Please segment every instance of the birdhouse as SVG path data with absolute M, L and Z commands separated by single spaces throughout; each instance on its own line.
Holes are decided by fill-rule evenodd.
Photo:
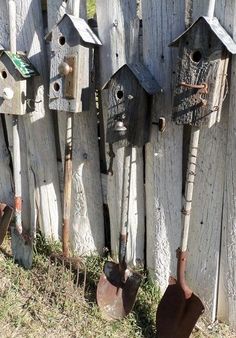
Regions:
M 19 115 L 22 115 L 26 113 L 34 110 L 33 76 L 39 75 L 37 71 L 26 56 L 22 53 L 17 52 L 16 54 L 8 51 L 6 51 L 1 48 L 0 49 L 0 113 Z
M 57 24 L 52 29 L 45 38 L 47 41 L 51 41 L 51 54 L 50 77 L 49 102 L 49 109 L 73 112 L 89 111 L 90 93 L 90 84 L 89 53 L 86 58 L 83 49 L 89 50 L 89 48 L 102 44 L 100 41 L 87 24 L 85 20 L 75 17 L 71 15 L 65 14 Z
M 151 112 L 152 96 L 161 90 L 158 84 L 149 71 L 143 64 L 139 63 L 133 64 L 126 64 L 119 69 L 103 87 L 106 91 L 104 109 L 107 109 L 107 119 L 106 142 L 111 144 L 122 140 L 124 145 L 128 142 L 134 146 L 142 146 L 149 141 L 151 122 Z
M 236 45 L 229 35 L 220 24 L 217 18 L 201 17 L 186 30 L 186 31 L 171 43 L 170 46 L 179 48 L 177 76 L 177 81 L 174 95 L 173 108 L 173 120 L 178 124 L 188 124 L 194 126 L 199 126 L 206 124 L 210 127 L 220 120 L 223 101 L 227 91 L 227 73 L 229 54 L 236 54 Z

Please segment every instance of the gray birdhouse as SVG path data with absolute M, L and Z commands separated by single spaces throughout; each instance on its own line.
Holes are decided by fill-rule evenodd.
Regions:
M 107 119 L 106 142 L 111 143 L 111 144 L 120 141 L 125 141 L 120 143 L 124 145 L 128 143 L 134 146 L 142 146 L 149 141 L 151 121 L 151 112 L 152 96 L 161 90 L 161 89 L 147 68 L 142 63 L 137 63 L 133 64 L 126 64 L 119 69 L 103 87 L 106 91 L 105 100 L 105 109 L 107 109 Z
M 220 24 L 217 18 L 201 17 L 181 35 L 169 45 L 179 48 L 179 61 L 177 73 L 177 81 L 174 96 L 174 103 L 173 120 L 178 124 L 187 124 L 195 126 L 199 126 L 203 124 L 207 124 L 209 128 L 220 120 L 223 101 L 227 91 L 227 71 L 229 59 L 229 54 L 236 54 L 236 45 L 229 35 Z
M 33 111 L 34 109 L 33 76 L 39 75 L 37 71 L 26 56 L 22 53 L 14 53 L 6 51 L 1 48 L 0 55 L 0 113 L 19 115 L 23 115 L 27 112 Z
M 90 93 L 90 84 L 89 53 L 86 58 L 82 52 L 84 47 L 88 52 L 90 48 L 98 45 L 102 45 L 100 41 L 87 24 L 85 20 L 75 17 L 71 15 L 65 14 L 57 24 L 53 27 L 51 32 L 44 38 L 48 41 L 51 41 L 51 54 L 50 77 L 49 102 L 49 109 L 74 112 L 89 111 Z

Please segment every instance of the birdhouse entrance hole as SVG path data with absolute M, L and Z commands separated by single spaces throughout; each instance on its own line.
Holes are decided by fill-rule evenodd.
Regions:
M 197 50 L 193 52 L 191 56 L 193 62 L 197 63 L 200 62 L 201 58 L 202 60 L 202 55 L 200 51 Z
M 60 86 L 56 81 L 53 86 L 53 88 L 57 93 L 60 89 Z
M 66 41 L 64 36 L 60 36 L 59 40 L 59 44 L 62 45 L 64 45 Z
M 4 79 L 8 78 L 7 77 L 7 73 L 4 69 L 2 72 L 1 70 L 1 77 Z
M 119 90 L 117 93 L 117 97 L 118 99 L 122 99 L 124 95 L 123 91 Z

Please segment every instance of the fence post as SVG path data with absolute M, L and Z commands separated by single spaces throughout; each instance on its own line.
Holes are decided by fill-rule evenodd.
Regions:
M 135 61 L 139 58 L 138 51 L 138 46 L 139 20 L 137 16 L 137 7 L 136 0 L 96 0 L 97 12 L 98 32 L 103 45 L 99 51 L 99 80 L 101 88 L 120 67 L 127 63 L 131 63 Z M 144 191 L 143 176 L 143 157 L 141 148 L 132 148 L 131 186 L 129 208 L 129 231 L 127 253 L 127 261 L 134 264 L 144 261 Z M 104 175 L 103 180 L 105 187 L 110 216 L 111 244 L 112 255 L 116 258 L 118 251 L 120 222 L 121 212 L 121 200 L 122 184 L 124 147 L 119 148 L 114 143 L 113 150 L 115 155 L 113 163 L 113 176 Z M 105 97 L 106 93 L 102 91 L 103 115 L 105 125 L 107 108 L 105 105 Z M 111 162 L 110 151 L 106 143 L 106 154 L 107 168 Z
M 73 249 L 77 252 L 78 255 L 89 254 L 95 252 L 101 253 L 104 245 L 104 225 L 102 201 L 102 195 L 99 157 L 97 123 L 97 116 L 96 112 L 94 88 L 92 83 L 86 83 L 86 79 L 90 77 L 93 57 L 90 49 L 80 46 L 79 50 L 80 58 L 83 62 L 80 63 L 80 80 L 79 85 L 85 88 L 91 86 L 92 90 L 90 102 L 90 111 L 86 111 L 75 113 L 74 117 L 73 156 L 73 172 L 71 212 L 70 237 Z M 76 8 L 74 8 L 75 1 L 70 0 L 66 2 L 61 0 L 53 0 L 52 2 L 48 1 L 48 25 L 49 31 L 63 15 L 64 13 L 73 14 L 86 19 L 86 0 L 76 1 Z M 66 125 L 65 112 L 61 111 L 52 113 L 57 114 L 59 138 L 62 161 L 64 164 L 64 138 Z

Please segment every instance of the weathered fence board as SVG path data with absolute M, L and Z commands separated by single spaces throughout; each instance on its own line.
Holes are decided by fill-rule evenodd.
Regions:
M 153 127 L 151 143 L 146 146 L 146 153 L 145 162 L 146 170 L 145 174 L 147 225 L 147 266 L 152 272 L 162 291 L 165 289 L 170 273 L 175 275 L 177 262 L 175 251 L 180 244 L 181 226 L 182 161 L 182 127 L 174 125 L 171 120 L 172 108 L 171 104 L 172 90 L 172 83 L 176 65 L 176 51 L 169 48 L 168 45 L 184 28 L 184 6 L 183 1 L 159 1 L 151 0 L 142 2 L 143 32 L 143 54 L 144 62 L 165 92 L 155 100 L 153 109 L 155 122 L 161 116 L 165 117 L 166 121 L 166 130 L 162 133 L 158 132 L 158 128 L 155 124 Z
M 104 226 L 102 200 L 102 194 L 99 161 L 98 139 L 97 128 L 97 117 L 95 103 L 95 94 L 92 92 L 90 103 L 90 111 L 76 113 L 74 117 L 73 148 L 73 178 L 70 234 L 72 247 L 79 255 L 88 254 L 95 252 L 101 253 L 104 245 Z M 53 20 L 59 20 L 64 13 L 73 14 L 81 17 L 86 18 L 86 1 L 82 0 L 76 3 L 76 7 L 74 8 L 75 1 L 65 2 L 61 0 L 57 1 L 53 0 L 53 5 L 48 1 L 48 29 L 57 23 Z M 60 148 L 62 163 L 64 163 L 65 127 L 65 112 L 61 111 L 57 113 L 59 132 Z M 80 65 L 81 69 L 80 74 L 91 71 L 92 50 L 81 46 L 79 52 L 83 61 Z M 55 14 L 55 8 L 59 9 Z
M 236 145 L 235 129 L 236 127 L 235 110 L 236 72 L 236 59 L 234 55 L 232 59 L 230 80 L 229 111 L 227 138 L 227 142 L 225 175 L 224 198 L 222 233 L 220 269 L 219 302 L 218 300 L 218 319 L 229 322 L 234 329 L 236 328 L 236 263 L 236 223 L 235 219 L 236 211 L 235 196 L 236 192 L 235 187 L 235 175 L 236 159 L 235 155 Z M 232 34 L 235 41 L 236 39 L 235 19 L 236 11 L 236 5 L 234 0 L 226 0 L 219 3 L 217 7 L 218 10 L 216 14 L 221 16 L 227 31 Z
M 218 279 L 219 267 L 220 244 L 221 224 L 225 162 L 226 140 L 227 116 L 227 111 L 223 110 L 221 122 L 210 129 L 206 128 L 202 128 L 200 132 L 199 155 L 197 161 L 197 166 L 192 209 L 190 232 L 189 247 L 190 252 L 187 271 L 187 275 L 188 281 L 195 292 L 199 295 L 205 306 L 205 313 L 213 322 L 216 318 Z M 209 1 L 189 1 L 191 4 L 192 20 L 195 21 L 200 15 L 207 15 Z M 220 13 L 218 19 L 224 19 Z
M 99 82 L 101 88 L 119 68 L 125 64 L 134 62 L 139 58 L 138 51 L 138 46 L 139 20 L 137 17 L 136 1 L 120 0 L 111 1 L 107 0 L 96 0 L 97 10 L 98 32 L 103 45 L 99 51 Z M 127 260 L 135 264 L 141 261 L 143 262 L 144 256 L 144 219 L 143 168 L 142 149 L 136 148 L 132 148 L 132 164 L 131 183 L 129 207 L 129 230 L 127 254 Z M 115 155 L 113 163 L 114 176 L 107 176 L 107 198 L 110 216 L 111 248 L 113 257 L 116 257 L 118 250 L 121 212 L 121 199 L 124 152 L 124 148 L 114 144 L 113 150 Z M 110 162 L 108 145 L 106 144 L 107 168 Z M 106 127 L 106 108 L 108 107 L 103 106 L 104 124 Z M 104 12 L 106 17 L 104 21 Z
M 36 107 L 34 112 L 26 115 L 20 121 L 20 129 L 22 165 L 23 217 L 23 229 L 33 238 L 36 228 L 37 223 L 45 234 L 56 239 L 58 238 L 58 228 L 60 224 L 61 209 L 55 151 L 55 144 L 52 119 L 48 109 L 47 94 L 47 66 L 45 49 L 41 5 L 41 1 L 16 1 L 17 15 L 17 49 L 25 51 L 41 75 L 34 79 L 34 86 L 36 93 Z M 1 42 L 8 48 L 9 34 L 7 18 L 8 18 L 6 5 L 6 1 L 0 1 L 1 14 Z M 20 240 L 15 248 L 14 254 L 18 260 L 24 261 L 24 242 Z M 9 145 L 12 146 L 11 123 L 9 117 L 7 117 Z M 30 246 L 26 252 L 27 257 L 32 247 Z

